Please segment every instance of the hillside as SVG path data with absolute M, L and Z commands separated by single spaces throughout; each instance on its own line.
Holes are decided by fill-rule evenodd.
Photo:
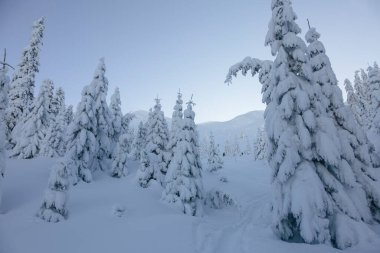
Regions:
M 226 140 L 233 141 L 235 137 L 239 138 L 242 136 L 247 136 L 250 142 L 252 143 L 256 135 L 258 128 L 264 125 L 263 111 L 253 111 L 237 116 L 230 120 L 223 122 L 209 122 L 197 124 L 199 136 L 201 142 L 208 138 L 210 132 L 213 132 L 217 143 L 223 146 Z M 132 127 L 137 128 L 139 121 L 146 121 L 148 117 L 148 112 L 143 110 L 132 112 L 135 116 L 131 123 Z M 169 126 L 170 128 L 171 118 L 166 117 Z
M 231 140 L 236 137 L 238 138 L 243 135 L 247 135 L 252 144 L 257 132 L 258 127 L 263 127 L 264 124 L 263 111 L 252 111 L 245 114 L 240 115 L 228 121 L 222 122 L 211 122 L 199 124 L 198 125 L 199 136 L 201 140 L 208 137 L 210 132 L 212 131 L 214 135 L 216 140 L 220 145 L 224 145 L 225 141 L 229 138 Z

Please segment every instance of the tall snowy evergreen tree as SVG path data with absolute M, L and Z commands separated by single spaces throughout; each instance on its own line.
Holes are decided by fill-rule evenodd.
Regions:
M 140 164 L 138 172 L 138 182 L 141 187 L 146 188 L 149 186 L 150 181 L 155 179 L 154 177 L 155 173 L 154 168 L 155 167 L 151 166 L 151 162 L 150 153 L 149 155 L 145 146 L 141 151 L 140 156 Z
M 166 120 L 163 113 L 161 109 L 160 99 L 155 99 L 156 103 L 148 121 L 147 125 L 147 129 L 145 151 L 148 156 L 143 158 L 149 160 L 149 162 L 144 164 L 149 164 L 150 168 L 148 169 L 143 169 L 144 166 L 140 167 L 144 170 L 140 170 L 139 175 L 139 182 L 141 186 L 147 186 L 150 180 L 156 180 L 162 184 L 164 184 L 165 177 L 167 169 L 166 152 L 168 141 L 168 128 Z
M 2 183 L 3 185 L 2 178 L 4 177 L 6 165 L 6 132 L 5 117 L 5 113 L 8 103 L 8 97 L 7 95 L 9 86 L 9 78 L 7 75 L 7 69 L 4 65 L 3 67 L 0 71 L 0 206 L 1 208 L 2 198 Z
M 48 129 L 47 128 L 47 133 L 45 137 L 44 142 L 42 153 L 43 156 L 50 157 L 60 157 L 64 156 L 66 149 L 66 134 L 67 126 L 65 122 L 64 113 L 65 111 L 60 109 L 57 116 L 52 120 Z
M 183 102 L 182 97 L 180 90 L 177 95 L 177 98 L 175 106 L 173 108 L 174 110 L 172 114 L 172 119 L 170 132 L 170 136 L 168 146 L 168 156 L 167 161 L 168 159 L 168 165 L 166 166 L 169 166 L 170 161 L 174 156 L 174 150 L 179 138 L 178 136 L 181 130 L 182 125 L 181 127 L 183 117 L 182 106 Z
M 318 40 L 319 36 L 313 28 L 305 35 L 310 44 L 307 49 L 302 39 L 298 37 L 300 29 L 295 22 L 296 17 L 289 0 L 272 0 L 272 17 L 266 39 L 266 44 L 271 46 L 272 53 L 276 58 L 271 68 L 260 66 L 260 60 L 258 66 L 242 64 L 246 69 L 234 66 L 227 77 L 227 81 L 241 69 L 243 73 L 250 69 L 253 75 L 260 71 L 260 80 L 263 84 L 263 101 L 267 103 L 265 114 L 265 124 L 268 137 L 268 160 L 272 168 L 273 202 L 273 229 L 278 236 L 285 240 L 298 240 L 310 243 L 330 243 L 339 248 L 345 248 L 358 243 L 360 239 L 370 237 L 371 232 L 366 223 L 370 223 L 379 218 L 380 195 L 378 182 L 370 167 L 369 147 L 364 134 L 356 124 L 351 112 L 344 106 L 340 90 L 336 84 L 336 79 L 323 46 Z
M 219 146 L 215 144 L 214 136 L 211 132 L 209 138 L 208 158 L 208 171 L 211 172 L 215 172 L 223 168 L 223 162 L 220 156 Z
M 112 152 L 110 136 L 114 135 L 113 134 L 112 123 L 112 116 L 106 101 L 107 94 L 108 88 L 108 81 L 105 75 L 106 68 L 105 67 L 104 59 L 101 58 L 97 68 L 95 71 L 94 78 L 90 85 L 94 92 L 94 99 L 95 101 L 93 110 L 96 122 L 96 129 L 95 137 L 98 143 L 98 148 L 95 163 L 93 166 L 93 170 L 97 170 L 108 171 L 106 160 L 111 156 Z
M 111 96 L 110 109 L 112 117 L 111 127 L 112 127 L 111 135 L 110 137 L 113 144 L 114 146 L 119 140 L 119 138 L 122 133 L 122 119 L 121 104 L 120 93 L 119 88 L 116 88 L 113 95 Z
M 49 92 L 46 93 L 47 97 L 46 96 L 47 109 L 48 126 L 50 126 L 50 122 L 51 122 L 55 119 L 53 118 L 57 115 L 50 109 L 52 109 L 52 105 L 54 102 L 54 89 L 55 89 L 53 80 L 48 79 L 46 79 L 42 82 L 48 87 L 49 91 Z
M 33 105 L 31 112 L 27 115 L 25 120 L 12 131 L 13 138 L 11 139 L 16 140 L 16 144 L 11 153 L 11 157 L 15 157 L 23 159 L 29 159 L 38 156 L 43 148 L 45 138 L 50 121 L 49 107 L 51 100 L 53 91 L 52 84 L 51 80 L 45 80 L 42 85 L 38 96 Z
M 132 113 L 127 113 L 122 116 L 121 127 L 121 134 L 126 134 L 127 136 L 128 144 L 128 148 L 126 149 L 128 154 L 131 154 L 133 150 L 133 145 L 135 137 L 134 129 L 131 125 L 131 121 L 135 118 L 135 115 Z
M 124 134 L 120 135 L 119 140 L 113 153 L 112 157 L 111 176 L 119 178 L 125 176 L 128 172 L 127 161 L 128 155 L 127 150 L 129 147 L 129 142 L 127 134 Z
M 134 159 L 136 160 L 140 160 L 141 156 L 141 152 L 144 147 L 145 149 L 146 142 L 145 144 L 146 134 L 146 129 L 142 121 L 140 121 L 137 132 L 136 137 L 133 144 L 134 148 Z
M 39 54 L 43 36 L 45 18 L 42 17 L 33 24 L 33 29 L 30 41 L 29 46 L 23 50 L 21 62 L 17 68 L 12 79 L 9 92 L 9 107 L 6 113 L 6 123 L 9 132 L 13 130 L 16 125 L 20 121 L 24 114 L 27 115 L 31 109 L 34 99 L 35 76 L 39 71 Z
M 98 143 L 95 136 L 96 132 L 96 121 L 94 109 L 95 107 L 94 92 L 93 86 L 87 86 L 83 88 L 81 100 L 77 108 L 75 116 L 68 132 L 68 144 L 65 158 L 70 169 L 70 176 L 74 184 L 80 179 L 86 182 L 92 182 L 92 174 L 91 172 L 94 160 L 96 156 L 98 148 Z
M 58 115 L 61 110 L 64 111 L 66 110 L 65 103 L 65 94 L 62 88 L 60 87 L 58 87 L 52 99 L 50 107 L 50 110 L 53 116 L 54 117 Z
M 370 117 L 369 124 L 369 128 L 375 128 L 378 133 L 380 129 L 378 120 L 380 105 L 380 70 L 378 65 L 375 61 L 373 68 L 372 66 L 368 67 L 368 94 L 369 92 L 368 101 L 369 113 Z
M 73 106 L 71 105 L 69 105 L 66 109 L 64 115 L 64 119 L 66 126 L 68 126 L 72 123 L 74 116 L 73 110 Z
M 133 132 L 131 125 L 130 127 L 131 122 L 135 117 L 136 116 L 132 113 L 127 113 L 122 116 L 121 127 L 122 125 L 122 133 L 125 134 L 131 134 L 131 132 Z
M 369 127 L 369 109 L 368 105 L 369 101 L 368 87 L 367 80 L 368 82 L 368 77 L 364 70 L 360 70 L 355 72 L 354 84 L 355 94 L 357 98 L 355 109 L 356 118 L 358 122 L 364 129 L 368 129 Z M 359 76 L 359 72 L 361 73 Z
M 267 158 L 267 138 L 266 133 L 264 129 L 259 128 L 258 130 L 256 139 L 254 143 L 254 150 L 253 152 L 255 161 L 256 160 L 263 160 Z
M 326 109 L 317 108 L 323 112 L 327 112 L 332 119 L 337 129 L 341 136 L 350 141 L 344 142 L 340 139 L 342 146 L 352 148 L 348 152 L 346 147 L 340 155 L 350 164 L 351 168 L 358 167 L 352 162 L 356 157 L 363 165 L 361 170 L 364 172 L 366 167 L 376 166 L 380 166 L 380 158 L 378 154 L 376 154 L 373 146 L 367 138 L 365 133 L 361 127 L 357 123 L 354 117 L 343 103 L 342 93 L 338 85 L 337 80 L 333 71 L 329 60 L 325 53 L 324 45 L 318 40 L 320 34 L 316 32 L 315 28 L 311 28 L 306 35 L 306 39 L 310 43 L 308 50 L 310 60 L 314 75 L 314 80 L 320 85 L 322 96 L 319 97 L 320 103 Z M 368 156 L 361 154 L 361 150 L 367 150 L 370 156 L 368 161 Z M 373 198 L 370 193 L 366 193 L 369 199 Z M 363 92 L 363 96 L 367 96 L 367 92 Z M 355 158 L 349 154 L 355 154 Z M 317 115 L 322 112 L 317 111 Z M 367 90 L 367 88 L 362 89 Z
M 380 167 L 380 142 L 376 141 L 380 136 L 374 132 L 372 127 L 373 121 L 375 117 L 376 109 L 371 105 L 376 104 L 371 101 L 375 98 L 377 93 L 371 87 L 375 87 L 379 85 L 372 86 L 371 82 L 376 79 L 376 72 L 373 67 L 369 66 L 368 69 L 368 75 L 363 69 L 355 72 L 354 87 L 354 92 L 347 79 L 345 82 L 347 94 L 347 101 L 355 118 L 359 124 L 363 129 L 368 137 L 369 144 L 370 148 L 370 153 L 373 167 Z M 378 76 L 377 79 L 380 79 Z
M 66 205 L 68 198 L 68 192 L 70 184 L 68 178 L 69 173 L 68 171 L 69 169 L 65 161 L 61 160 L 54 165 L 51 171 L 48 184 L 48 188 L 45 193 L 44 199 L 39 211 L 38 210 L 37 216 L 46 221 L 55 223 L 66 219 L 68 215 L 68 211 Z
M 152 119 L 153 114 L 152 107 L 151 109 L 150 107 L 147 121 L 144 124 L 145 133 L 144 136 L 144 142 L 141 148 L 140 157 L 140 164 L 139 169 L 137 173 L 138 177 L 138 182 L 140 186 L 145 188 L 149 186 L 150 181 L 155 179 L 154 176 L 154 169 L 150 164 L 150 160 L 148 155 L 147 142 L 147 130 Z
M 104 171 L 108 171 L 107 163 L 108 159 L 111 155 L 111 146 L 110 137 L 112 133 L 111 123 L 112 115 L 106 102 L 106 98 L 108 89 L 108 81 L 105 75 L 105 67 L 104 60 L 102 57 L 95 71 L 93 80 L 90 85 L 85 87 L 82 93 L 82 99 L 78 106 L 74 120 L 71 124 L 68 136 L 68 148 L 66 158 L 71 162 L 68 163 L 73 172 L 73 177 L 88 182 L 92 182 L 92 172 L 99 169 Z
M 178 142 L 175 148 L 174 157 L 170 164 L 168 172 L 166 176 L 166 185 L 162 195 L 162 199 L 170 203 L 174 203 L 186 214 L 196 216 L 202 215 L 203 211 L 203 206 L 202 202 L 203 194 L 203 188 L 201 170 L 201 166 L 199 150 L 198 135 L 194 121 L 195 114 L 192 108 L 194 104 L 191 100 L 187 104 L 187 108 L 184 112 L 184 117 L 182 125 L 182 129 L 178 136 L 179 137 Z
M 355 93 L 351 83 L 348 79 L 345 79 L 344 84 L 347 95 L 347 103 L 351 110 L 358 124 L 363 125 L 359 122 L 361 122 L 361 118 L 358 98 Z
M 380 156 L 380 71 L 379 67 L 376 62 L 373 67 L 368 68 L 368 79 L 369 101 L 369 134 L 370 138 L 375 146 L 377 156 Z M 377 164 L 377 166 L 380 166 L 380 160 Z

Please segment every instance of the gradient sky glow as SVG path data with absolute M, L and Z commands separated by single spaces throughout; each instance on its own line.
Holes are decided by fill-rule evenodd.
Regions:
M 101 56 L 105 58 L 111 94 L 117 85 L 121 90 L 123 113 L 140 109 L 147 110 L 153 106 L 155 97 L 159 94 L 166 116 L 171 116 L 178 89 L 182 90 L 185 101 L 194 93 L 196 122 L 215 121 L 223 121 L 252 110 L 260 110 L 266 108 L 261 102 L 261 86 L 256 78 L 240 77 L 234 80 L 232 85 L 228 86 L 223 83 L 229 67 L 247 56 L 265 59 L 272 59 L 269 47 L 263 46 L 270 14 L 270 0 L 123 0 L 95 1 L 73 0 L 60 1 L 56 0 L 0 0 L 0 49 L 7 48 L 9 64 L 18 65 L 23 48 L 28 44 L 32 22 L 41 16 L 46 16 L 46 29 L 40 60 L 41 65 L 36 84 L 38 88 L 43 79 L 49 78 L 53 80 L 56 86 L 62 86 L 66 93 L 66 102 L 75 106 L 79 101 L 82 88 L 91 82 L 94 70 Z M 298 23 L 303 30 L 302 37 L 306 31 L 308 18 L 321 34 L 321 39 L 325 46 L 340 84 L 346 77 L 353 79 L 354 71 L 380 60 L 380 0 L 293 0 L 293 7 L 298 16 Z

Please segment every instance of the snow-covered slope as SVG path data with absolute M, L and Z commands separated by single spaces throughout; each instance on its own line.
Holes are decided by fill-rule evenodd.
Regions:
M 81 183 L 70 189 L 70 198 L 68 203 L 69 215 L 68 220 L 54 224 L 43 221 L 34 216 L 40 206 L 50 169 L 55 159 L 9 160 L 6 176 L 3 182 L 3 203 L 0 214 L 0 253 L 43 253 L 47 252 L 62 253 L 81 253 L 85 252 L 98 253 L 110 252 L 171 253 L 219 253 L 276 252 L 303 253 L 362 252 L 360 253 L 379 252 L 380 244 L 380 236 L 375 240 L 344 251 L 337 250 L 325 245 L 314 245 L 283 242 L 274 236 L 270 227 L 271 219 L 269 210 L 270 190 L 270 170 L 264 162 L 255 162 L 250 156 L 225 160 L 225 167 L 217 174 L 202 173 L 205 191 L 210 192 L 217 190 L 227 194 L 234 201 L 233 205 L 220 209 L 206 208 L 204 217 L 195 217 L 184 215 L 173 206 L 159 200 L 163 188 L 157 183 L 144 190 L 137 185 L 136 175 L 137 163 L 129 160 L 129 174 L 124 178 L 116 179 L 103 174 L 96 175 L 92 184 Z M 114 215 L 115 207 L 126 210 Z M 228 182 L 220 182 L 221 177 L 226 178 Z M 380 234 L 379 227 L 374 227 Z
M 226 140 L 232 140 L 236 137 L 247 136 L 252 144 L 257 132 L 258 127 L 263 127 L 264 124 L 263 111 L 252 111 L 245 114 L 236 117 L 228 121 L 224 122 L 209 122 L 196 125 L 198 126 L 199 135 L 201 140 L 208 137 L 211 131 L 214 133 L 215 139 L 218 144 L 223 145 Z

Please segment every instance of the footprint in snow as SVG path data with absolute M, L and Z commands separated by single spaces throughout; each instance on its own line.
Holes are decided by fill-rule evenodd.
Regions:
M 114 205 L 112 209 L 112 214 L 117 217 L 122 217 L 125 213 L 126 209 L 125 206 L 121 205 Z

